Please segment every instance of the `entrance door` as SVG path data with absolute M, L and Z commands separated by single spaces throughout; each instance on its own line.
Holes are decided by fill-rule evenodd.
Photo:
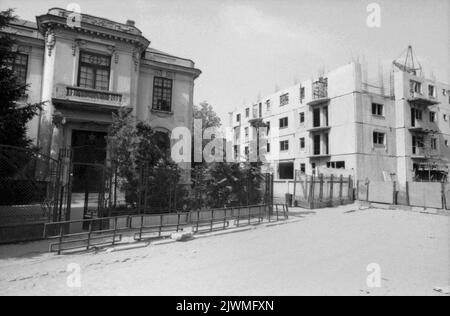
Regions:
M 73 166 L 72 195 L 72 203 L 84 205 L 84 214 L 86 218 L 88 212 L 97 211 L 99 206 L 99 200 L 103 193 L 105 180 L 106 148 L 107 147 L 106 138 L 107 134 L 102 132 L 85 131 L 75 130 L 72 133 L 72 147 L 73 155 L 72 162 Z

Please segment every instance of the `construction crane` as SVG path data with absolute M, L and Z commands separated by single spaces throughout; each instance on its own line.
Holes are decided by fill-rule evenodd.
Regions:
M 397 59 L 393 61 L 393 65 L 395 66 L 402 71 L 412 74 L 416 76 L 419 74 L 419 76 L 422 76 L 422 67 L 418 61 L 417 56 L 416 58 L 411 45 L 409 45 L 406 51 L 402 52 L 402 53 Z M 403 61 L 401 57 L 405 56 L 406 54 L 406 56 Z M 416 65 L 416 60 L 417 62 L 417 68 Z

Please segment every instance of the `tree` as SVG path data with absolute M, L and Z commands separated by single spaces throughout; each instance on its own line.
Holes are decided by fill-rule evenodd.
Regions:
M 20 83 L 12 67 L 12 62 L 16 56 L 12 49 L 15 42 L 13 38 L 7 34 L 1 34 L 0 37 L 0 144 L 27 148 L 31 146 L 31 141 L 27 136 L 27 124 L 41 109 L 43 103 L 38 103 L 34 104 L 21 102 L 29 87 L 27 84 Z M 13 9 L 0 12 L 0 30 L 2 30 L 17 18 L 13 14 Z
M 219 128 L 221 125 L 221 120 L 213 109 L 213 108 L 208 102 L 204 101 L 202 102 L 201 102 L 199 106 L 194 105 L 194 119 L 200 119 L 202 120 L 203 128 L 203 132 L 206 128 L 215 127 Z
M 117 174 L 120 179 L 120 189 L 126 192 L 127 202 L 134 204 L 138 202 L 139 198 L 139 192 L 146 192 L 147 201 L 140 200 L 141 204 L 145 204 L 149 206 L 153 206 L 163 210 L 174 209 L 177 205 L 181 207 L 185 193 L 178 184 L 180 177 L 180 171 L 178 167 L 171 159 L 168 153 L 158 147 L 154 138 L 155 133 L 148 123 L 139 121 L 125 110 L 121 110 L 118 114 L 113 116 L 113 122 L 110 128 L 109 135 L 109 141 L 111 145 L 111 157 L 113 165 L 117 167 Z

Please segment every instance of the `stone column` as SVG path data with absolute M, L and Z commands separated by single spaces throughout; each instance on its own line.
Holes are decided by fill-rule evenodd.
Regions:
M 56 40 L 54 31 L 52 29 L 48 29 L 46 33 L 45 46 L 45 51 L 43 75 L 42 88 L 42 101 L 46 103 L 43 105 L 40 120 L 40 126 L 39 139 L 38 143 L 42 154 L 46 155 L 50 155 L 51 149 L 53 129 L 53 114 L 54 110 L 52 102 L 52 98 L 54 86 L 55 56 L 55 46 Z

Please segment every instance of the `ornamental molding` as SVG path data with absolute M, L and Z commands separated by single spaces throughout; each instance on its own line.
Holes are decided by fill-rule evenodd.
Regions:
M 52 56 L 52 52 L 55 46 L 56 42 L 56 36 L 53 27 L 49 27 L 46 31 L 45 36 L 45 44 L 47 48 L 49 58 L 50 57 Z

